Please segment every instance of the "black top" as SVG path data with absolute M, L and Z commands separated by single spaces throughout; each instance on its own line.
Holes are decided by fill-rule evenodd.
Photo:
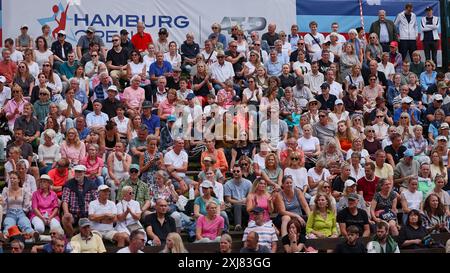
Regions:
M 64 61 L 67 61 L 68 59 L 67 55 L 73 50 L 72 44 L 66 41 L 62 44 L 58 41 L 54 41 L 51 46 L 51 50 L 53 53 L 53 54 L 57 56 Z M 64 57 L 62 56 L 62 52 L 64 49 Z
M 332 190 L 334 191 L 343 192 L 344 190 L 345 185 L 345 181 L 343 181 L 340 175 L 336 177 L 335 178 L 332 182 Z M 356 180 L 352 177 L 347 178 L 356 182 Z
M 198 90 L 194 90 L 194 94 L 197 96 L 201 96 L 205 97 L 209 94 L 210 94 L 207 83 L 206 83 Z M 205 78 L 201 78 L 196 75 L 193 78 L 193 87 L 196 84 L 200 84 L 204 79 Z
M 404 157 L 404 153 L 407 149 L 405 146 L 401 145 L 397 151 L 391 146 L 393 145 L 389 145 L 385 147 L 384 151 L 389 154 L 392 155 L 394 161 L 396 165 L 397 165 L 400 160 L 400 159 Z
M 368 139 L 364 139 L 363 142 L 364 149 L 366 149 L 368 151 L 369 155 L 373 155 L 375 154 L 377 150 L 382 149 L 382 146 L 380 141 L 375 139 L 373 142 L 370 142 L 366 140 Z
M 109 50 L 107 54 L 107 62 L 111 60 L 111 64 L 115 66 L 123 66 L 127 64 L 128 62 L 129 57 L 129 53 L 127 49 L 126 48 L 122 48 L 120 52 L 116 52 L 114 49 Z
M 369 224 L 368 213 L 364 210 L 357 208 L 357 214 L 353 216 L 350 212 L 349 208 L 347 207 L 340 211 L 337 215 L 336 221 L 339 223 L 345 223 L 347 228 L 351 225 L 354 225 L 358 227 L 360 232 L 360 236 L 362 236 L 364 229 L 364 225 Z
M 242 248 L 240 251 L 240 253 L 271 253 L 271 251 L 267 246 L 263 246 L 259 245 L 258 250 L 251 249 L 247 248 Z
M 278 33 L 275 32 L 273 36 L 271 36 L 268 32 L 266 33 L 265 33 L 261 36 L 261 40 L 266 40 L 269 46 L 272 47 L 274 46 L 274 42 L 279 39 L 279 37 Z
M 290 245 L 289 235 L 287 233 L 286 235 L 282 237 L 282 242 L 283 246 L 286 245 Z M 300 234 L 299 238 L 299 242 L 298 240 L 297 245 L 301 243 L 305 244 L 306 240 L 306 238 L 304 234 Z
M 288 74 L 288 76 L 286 76 L 283 74 L 282 73 L 279 77 L 281 83 L 281 87 L 284 89 L 289 86 L 290 87 L 292 87 L 296 85 L 296 81 L 295 77 L 291 74 Z
M 26 120 L 25 116 L 22 115 L 16 119 L 14 124 L 14 128 L 22 128 L 24 131 L 25 136 L 33 136 L 37 133 L 36 132 L 40 130 L 40 123 L 33 115 L 29 121 Z
M 407 240 L 421 239 L 425 237 L 427 235 L 427 231 L 425 227 L 421 226 L 417 229 L 414 229 L 412 226 L 408 225 L 404 225 L 401 229 L 399 233 L 398 242 L 399 247 L 405 249 L 410 249 L 419 248 L 422 246 L 416 244 L 407 246 L 405 247 L 401 247 L 402 244 Z
M 323 96 L 323 94 L 319 94 L 321 95 L 316 96 L 316 98 L 321 104 L 320 110 L 328 110 L 332 111 L 334 110 L 335 102 L 337 99 L 337 97 L 335 95 L 331 94 L 329 94 L 329 96 L 328 100 L 325 100 Z
M 21 157 L 25 159 L 28 159 L 29 156 L 33 156 L 33 149 L 30 143 L 25 142 L 20 146 L 18 146 L 14 141 L 10 141 L 6 148 L 6 155 L 9 155 L 9 150 L 13 147 L 19 147 L 21 150 Z
M 121 102 L 116 99 L 113 100 L 115 101 L 112 101 L 108 98 L 106 98 L 106 99 L 102 101 L 102 112 L 106 113 L 108 115 L 109 119 L 111 119 L 116 116 L 116 110 L 121 103 Z
M 152 213 L 154 214 L 147 215 L 144 219 L 143 223 L 145 230 L 149 226 L 153 227 L 152 228 L 153 233 L 160 239 L 161 243 L 165 243 L 166 241 L 167 235 L 172 232 L 176 232 L 176 227 L 174 219 L 169 216 L 166 213 L 164 223 L 161 225 L 157 218 L 157 213 Z
M 337 245 L 335 250 L 334 253 L 366 253 L 367 251 L 365 245 L 358 240 L 354 246 L 348 244 L 347 241 L 340 243 Z

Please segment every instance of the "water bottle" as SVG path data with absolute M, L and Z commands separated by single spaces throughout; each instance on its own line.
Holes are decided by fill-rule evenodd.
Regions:
M 189 185 L 189 200 L 191 200 L 195 199 L 195 192 L 194 187 L 191 183 L 191 185 Z

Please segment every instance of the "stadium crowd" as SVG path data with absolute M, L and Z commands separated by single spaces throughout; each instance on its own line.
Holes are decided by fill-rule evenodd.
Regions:
M 66 32 L 60 29 L 55 40 L 48 25 L 42 26 L 42 35 L 34 39 L 28 33 L 28 25 L 23 25 L 18 36 L 5 39 L 0 64 L 0 161 L 4 163 L 4 183 L 0 201 L 0 247 L 8 242 L 11 252 L 23 252 L 25 242 L 34 244 L 30 252 L 106 252 L 105 243 L 114 244 L 123 252 L 141 252 L 146 245 L 163 246 L 166 253 L 186 252 L 185 243 L 220 242 L 220 252 L 231 252 L 231 231 L 241 232 L 244 245 L 240 252 L 277 252 L 279 239 L 287 253 L 315 251 L 305 246 L 305 240 L 344 237 L 345 241 L 336 247 L 335 252 L 398 252 L 402 249 L 430 247 L 430 234 L 449 232 L 449 173 L 450 73 L 444 68 L 438 72 L 436 68 L 439 20 L 428 6 L 426 16 L 417 20 L 411 3 L 393 21 L 387 20 L 385 10 L 379 10 L 379 19 L 372 24 L 368 33 L 361 27 L 341 35 L 336 21 L 326 37 L 317 31 L 319 25 L 312 20 L 304 31 L 294 24 L 289 31 L 278 30 L 275 23 L 269 23 L 267 33 L 246 32 L 238 25 L 232 26 L 230 34 L 222 31 L 219 23 L 212 24 L 211 33 L 201 46 L 194 41 L 195 33 L 188 33 L 181 45 L 171 40 L 169 30 L 160 28 L 157 39 L 146 33 L 144 23 L 138 23 L 136 33 L 130 39 L 125 29 L 112 37 L 112 48 L 108 48 L 91 25 L 75 44 L 66 41 Z M 425 60 L 415 46 L 418 34 L 425 51 Z M 361 245 L 358 237 L 374 237 L 367 245 Z M 184 243 L 180 232 L 187 234 Z

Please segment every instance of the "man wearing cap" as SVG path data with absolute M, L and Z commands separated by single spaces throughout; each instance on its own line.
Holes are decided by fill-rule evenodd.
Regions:
M 135 50 L 135 48 L 131 41 L 128 37 L 129 32 L 125 29 L 123 29 L 120 31 L 121 47 L 127 49 L 129 53 L 130 52 L 134 50 Z
M 79 39 L 77 43 L 76 50 L 78 59 L 80 60 L 83 56 L 83 55 L 89 51 L 91 41 L 92 42 L 97 43 L 100 47 L 104 55 L 106 55 L 105 54 L 107 50 L 101 37 L 97 35 L 95 35 L 95 29 L 93 26 L 89 26 L 86 31 L 86 35 L 82 35 Z
M 128 80 L 127 67 L 128 67 L 129 51 L 125 48 L 121 47 L 121 40 L 120 35 L 116 34 L 112 37 L 113 48 L 107 52 L 106 63 L 109 72 L 114 84 L 115 84 L 119 89 L 121 85 L 118 79 L 124 80 Z
M 251 212 L 254 216 L 255 221 L 250 221 L 247 228 L 245 229 L 242 241 L 245 242 L 247 241 L 247 236 L 252 232 L 256 232 L 259 236 L 258 245 L 268 247 L 271 251 L 271 253 L 276 253 L 277 247 L 278 238 L 274 227 L 272 221 L 264 222 L 264 209 L 260 207 L 255 207 Z
M 321 84 L 320 89 L 321 87 L 321 91 L 316 97 L 316 98 L 320 103 L 321 105 L 320 110 L 333 111 L 337 98 L 338 99 L 335 94 L 330 94 L 330 87 L 329 83 L 325 82 Z
M 211 69 L 212 79 L 213 84 L 216 91 L 226 88 L 225 81 L 229 79 L 233 81 L 235 74 L 232 63 L 229 63 L 231 62 L 225 60 L 225 53 L 222 51 L 218 51 L 216 56 L 217 58 L 217 62 L 213 63 L 210 68 Z
M 131 41 L 135 49 L 139 51 L 141 53 L 149 53 L 147 52 L 146 52 L 149 44 L 153 44 L 153 40 L 151 35 L 148 33 L 144 32 L 145 27 L 144 23 L 140 21 L 141 22 L 138 22 L 136 27 L 137 29 L 137 33 L 132 36 Z
M 174 142 L 173 130 L 176 119 L 175 115 L 170 115 L 167 117 L 167 121 L 163 126 L 161 130 L 160 137 L 160 150 L 164 153 L 169 150 L 173 148 Z
M 444 111 L 445 112 L 443 108 L 443 98 L 441 94 L 434 94 L 432 97 L 432 102 L 428 104 L 427 109 L 425 112 L 427 120 L 430 122 L 433 122 L 435 118 L 434 117 L 436 110 L 440 109 Z
M 393 120 L 395 124 L 398 124 L 400 117 L 402 113 L 406 113 L 410 116 L 411 124 L 414 125 L 418 124 L 422 124 L 421 120 L 420 119 L 420 112 L 416 107 L 414 103 L 412 98 L 408 96 L 405 97 L 401 99 L 401 107 L 397 109 L 394 110 Z
M 159 29 L 158 34 L 158 38 L 155 43 L 155 47 L 156 51 L 166 53 L 169 51 L 169 43 L 168 36 L 169 36 L 168 32 L 166 28 L 163 27 Z
M 388 54 L 389 58 L 389 63 L 392 63 L 395 69 L 396 74 L 397 73 L 401 73 L 402 69 L 403 61 L 401 54 L 397 51 L 398 47 L 398 43 L 396 41 L 392 41 L 390 44 L 390 50 Z M 391 78 L 392 80 L 392 77 L 388 77 Z
M 142 104 L 142 114 L 141 118 L 143 124 L 147 125 L 149 135 L 150 134 L 152 134 L 158 137 L 159 137 L 161 124 L 160 123 L 160 117 L 154 113 L 152 111 L 152 103 L 149 101 L 144 101 Z
M 140 168 L 138 164 L 131 164 L 129 172 L 130 177 L 126 179 L 121 182 L 118 188 L 117 201 L 121 201 L 123 198 L 123 194 L 122 190 L 125 186 L 129 186 L 132 188 L 134 195 L 133 197 L 135 201 L 139 202 L 142 213 L 142 217 L 148 214 L 148 210 L 150 207 L 150 202 L 149 189 L 148 185 L 139 178 L 140 172 Z
M 88 218 L 81 218 L 78 222 L 80 229 L 80 233 L 76 235 L 71 239 L 70 243 L 73 248 L 73 253 L 105 253 L 106 251 L 102 238 L 97 232 L 92 232 L 91 228 L 92 224 Z
M 59 62 L 59 64 L 61 64 L 66 61 L 68 60 L 68 56 L 69 52 L 73 52 L 73 48 L 71 43 L 65 40 L 66 36 L 66 32 L 64 30 L 60 30 L 57 37 L 57 41 L 53 42 L 51 46 L 51 51 L 53 52 L 54 58 L 54 66 L 56 70 Z
M 114 229 L 114 223 L 117 222 L 117 208 L 114 202 L 108 200 L 110 193 L 110 188 L 106 185 L 100 185 L 97 190 L 98 194 L 98 198 L 90 202 L 89 207 L 89 219 L 92 224 L 92 229 L 100 233 L 102 238 L 117 243 L 117 247 L 124 247 L 128 240 L 128 234 L 124 232 L 119 232 Z
M 359 93 L 358 86 L 355 84 L 350 84 L 347 91 L 345 96 L 342 98 L 346 111 L 348 111 L 351 117 L 354 113 L 361 113 L 362 115 L 364 108 L 364 99 Z
M 433 11 L 432 7 L 428 6 L 425 9 L 426 16 L 422 17 L 420 25 L 422 33 L 420 38 L 423 44 L 425 56 L 426 61 L 432 59 L 436 65 L 437 63 L 437 54 L 439 37 L 440 19 L 433 15 Z
M 405 10 L 399 13 L 396 17 L 394 21 L 394 25 L 398 28 L 399 32 L 399 49 L 403 59 L 406 59 L 407 54 L 409 51 L 410 59 L 412 59 L 412 53 L 417 49 L 416 42 L 418 31 L 417 19 L 415 13 L 413 13 L 413 6 L 410 2 L 405 5 Z
M 25 24 L 21 26 L 20 31 L 21 34 L 17 37 L 15 41 L 16 47 L 17 50 L 23 52 L 27 49 L 33 49 L 33 39 L 28 33 L 28 25 Z
M 337 216 L 336 221 L 339 225 L 342 237 L 347 237 L 347 227 L 354 225 L 358 227 L 359 231 L 359 235 L 363 237 L 370 237 L 370 232 L 369 219 L 366 210 L 359 208 L 359 201 L 361 198 L 364 203 L 364 200 L 361 196 L 355 193 L 351 193 L 346 196 L 348 206 L 338 212 Z M 353 180 L 346 181 L 346 186 L 350 187 L 357 184 Z
M 102 112 L 108 115 L 108 117 L 110 120 L 117 115 L 116 111 L 118 107 L 122 105 L 122 104 L 118 98 L 118 90 L 116 86 L 112 85 L 107 88 L 107 97 L 103 100 L 101 100 L 102 108 Z
M 147 144 L 146 140 L 148 135 L 148 129 L 147 125 L 143 124 L 141 124 L 141 125 L 137 130 L 137 136 L 132 139 L 129 144 L 129 153 L 132 157 L 132 163 L 135 164 L 139 164 L 139 160 L 140 156 L 142 156 L 147 149 Z
M 420 166 L 419 162 L 417 160 L 413 159 L 414 155 L 414 149 L 408 149 L 404 152 L 404 156 L 395 167 L 394 172 L 394 186 L 403 190 L 408 188 L 408 182 L 411 177 L 417 177 L 419 172 Z
M 74 178 L 71 179 L 63 186 L 62 203 L 63 216 L 62 221 L 66 234 L 69 238 L 73 236 L 74 231 L 73 228 L 73 224 L 78 222 L 77 221 L 81 218 L 88 216 L 90 202 L 97 198 L 97 189 L 96 184 L 85 176 L 86 168 L 84 165 L 77 165 L 73 168 L 74 172 Z
M 392 41 L 396 41 L 398 36 L 397 32 L 397 28 L 395 27 L 394 22 L 386 18 L 386 11 L 384 10 L 379 10 L 378 13 L 378 17 L 379 19 L 371 24 L 370 28 L 369 33 L 376 33 L 379 38 L 379 41 L 382 46 L 384 52 L 389 52 L 389 43 Z

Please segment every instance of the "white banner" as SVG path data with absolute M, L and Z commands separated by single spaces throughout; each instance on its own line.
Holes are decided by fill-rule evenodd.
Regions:
M 195 41 L 201 45 L 211 32 L 211 24 L 218 21 L 223 27 L 222 33 L 229 34 L 231 26 L 237 24 L 241 26 L 247 33 L 254 30 L 260 31 L 261 36 L 267 29 L 267 25 L 271 22 L 277 23 L 277 31 L 284 30 L 289 33 L 291 24 L 296 23 L 296 0 L 279 0 L 275 1 L 267 0 L 230 0 L 226 1 L 212 0 L 197 0 L 193 1 L 175 0 L 155 0 L 151 1 L 135 0 L 98 0 L 94 1 L 80 0 L 9 0 L 3 2 L 3 40 L 9 37 L 16 38 L 20 33 L 20 26 L 26 23 L 29 27 L 29 34 L 34 38 L 42 34 L 41 27 L 45 24 L 49 25 L 55 38 L 58 31 L 62 29 L 67 33 L 67 40 L 73 44 L 77 42 L 80 36 L 84 35 L 88 26 L 95 26 L 96 34 L 102 37 L 104 42 L 110 47 L 112 36 L 119 33 L 121 29 L 127 29 L 131 37 L 136 31 L 136 25 L 139 20 L 145 22 L 146 27 L 145 31 L 151 33 L 152 37 L 156 40 L 159 28 L 164 27 L 169 30 L 169 40 L 175 40 L 178 44 L 185 40 L 186 32 L 192 32 L 196 35 Z

